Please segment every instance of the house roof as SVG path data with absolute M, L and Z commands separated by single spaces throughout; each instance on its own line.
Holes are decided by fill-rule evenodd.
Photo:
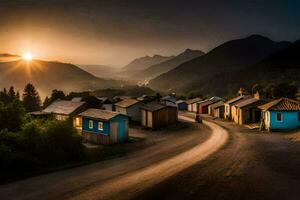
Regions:
M 208 100 L 204 100 L 206 101 L 201 102 L 200 101 L 198 105 L 201 106 L 207 106 L 212 104 L 216 102 L 217 101 Z
M 195 99 L 190 99 L 186 101 L 187 104 L 191 104 L 196 103 L 200 101 L 202 101 L 202 99 L 200 98 L 193 98 Z
M 115 103 L 116 106 L 126 108 L 136 104 L 140 102 L 140 101 L 133 99 L 125 99 L 119 102 Z
M 172 96 L 166 96 L 161 99 L 161 100 L 173 102 L 175 103 L 176 102 L 176 98 Z
M 162 109 L 168 106 L 155 102 L 151 102 L 147 104 L 146 104 L 141 107 L 141 109 L 147 110 L 152 112 L 155 111 Z
M 218 108 L 222 106 L 224 106 L 224 102 L 223 101 L 220 101 L 216 102 L 210 105 L 212 108 L 213 109 Z
M 45 113 L 50 113 L 61 114 L 68 115 L 72 113 L 79 108 L 85 104 L 85 102 L 78 102 L 63 100 L 58 100 L 54 102 L 42 111 Z
M 106 110 L 96 109 L 89 109 L 79 114 L 79 116 L 85 117 L 92 118 L 96 119 L 109 120 L 119 115 L 123 115 L 122 114 L 115 112 Z
M 235 103 L 235 102 L 240 100 L 246 97 L 243 95 L 240 96 L 238 96 L 234 98 L 227 101 L 226 103 L 229 104 Z
M 282 111 L 300 111 L 300 102 L 296 100 L 294 100 L 287 98 L 279 98 L 281 99 L 277 99 L 263 105 L 259 106 L 260 109 L 265 110 Z
M 240 101 L 236 104 L 235 105 L 235 106 L 240 108 L 250 105 L 259 101 L 261 100 L 254 98 L 249 98 L 247 99 L 247 98 Z
M 176 104 L 185 103 L 187 103 L 183 100 L 180 100 L 176 101 Z

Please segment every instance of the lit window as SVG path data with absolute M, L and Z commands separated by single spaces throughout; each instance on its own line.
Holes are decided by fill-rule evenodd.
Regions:
M 75 120 L 75 124 L 76 126 L 80 126 L 80 118 L 78 116 Z
M 91 120 L 89 120 L 89 129 L 93 129 L 93 121 Z
M 103 131 L 103 122 L 98 122 L 98 130 Z
M 282 122 L 282 113 L 277 113 L 276 116 L 276 118 L 278 122 Z

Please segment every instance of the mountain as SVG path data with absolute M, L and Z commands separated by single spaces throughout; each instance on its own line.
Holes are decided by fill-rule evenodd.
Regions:
M 195 50 L 187 49 L 185 51 L 178 55 L 168 60 L 151 66 L 145 70 L 134 75 L 136 76 L 133 77 L 137 77 L 140 80 L 145 80 L 145 79 L 149 80 L 157 76 L 167 72 L 175 68 L 181 64 L 188 61 L 201 56 L 205 54 L 205 53 L 199 50 Z
M 167 56 L 155 55 L 153 56 L 147 56 L 139 58 L 136 59 L 130 62 L 129 64 L 122 68 L 122 71 L 129 72 L 135 72 L 144 70 L 151 66 L 165 61 L 170 59 L 174 57 L 174 56 L 167 57 L 169 56 Z
M 47 95 L 54 89 L 58 89 L 63 90 L 66 92 L 75 91 L 92 90 L 104 88 L 115 87 L 120 86 L 123 82 L 98 78 L 83 70 L 76 66 L 75 65 L 57 62 L 50 62 L 38 60 L 33 60 L 29 62 L 21 60 L 10 62 L 4 62 L 0 63 L 0 83 L 1 87 L 8 87 L 13 86 L 22 93 L 24 86 L 28 83 L 32 83 L 38 90 L 41 96 L 43 97 Z
M 188 92 L 201 91 L 206 93 L 209 92 L 213 93 L 215 91 L 208 91 L 204 89 L 208 85 L 215 80 L 214 75 L 225 73 L 225 72 L 229 73 L 233 71 L 242 69 L 255 64 L 275 52 L 288 47 L 292 43 L 288 42 L 277 42 L 273 41 L 268 38 L 258 35 L 252 35 L 243 39 L 231 40 L 215 48 L 206 54 L 200 57 L 182 64 L 170 71 L 157 77 L 149 82 L 149 86 L 155 89 L 158 89 L 166 91 L 183 92 Z M 222 88 L 218 89 L 222 91 Z
M 214 81 L 206 90 L 223 87 L 230 91 L 230 89 L 236 91 L 240 87 L 251 88 L 254 84 L 258 83 L 264 86 L 270 86 L 273 84 L 287 82 L 296 85 L 300 88 L 300 41 L 294 43 L 287 48 L 278 51 L 268 56 L 264 59 L 256 64 L 245 68 L 241 70 L 236 70 L 229 73 L 229 72 L 220 73 L 214 77 Z
M 115 78 L 117 73 L 121 72 L 120 71 L 120 69 L 116 67 L 107 66 L 101 65 L 79 65 L 77 66 L 84 70 L 95 76 L 100 77 L 111 78 Z

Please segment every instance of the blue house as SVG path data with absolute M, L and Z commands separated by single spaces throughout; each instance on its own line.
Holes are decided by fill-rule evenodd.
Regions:
M 127 116 L 116 112 L 106 110 L 96 109 L 89 109 L 79 114 L 79 117 L 82 117 L 82 132 L 85 142 L 90 142 L 96 144 L 111 144 L 125 142 L 128 138 L 128 124 L 129 120 Z
M 176 103 L 178 110 L 184 111 L 188 109 L 188 105 L 185 101 L 181 100 L 177 100 L 179 101 L 176 101 Z
M 286 98 L 281 98 L 260 106 L 259 107 L 262 111 L 262 124 L 263 128 L 270 131 L 275 130 L 284 130 L 295 129 L 300 128 L 300 103 L 299 101 Z

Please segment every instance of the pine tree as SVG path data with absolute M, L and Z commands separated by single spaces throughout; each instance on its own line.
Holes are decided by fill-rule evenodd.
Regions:
M 33 85 L 29 83 L 25 86 L 23 94 L 23 104 L 27 112 L 37 111 L 40 110 L 41 102 L 39 95 L 37 91 Z

